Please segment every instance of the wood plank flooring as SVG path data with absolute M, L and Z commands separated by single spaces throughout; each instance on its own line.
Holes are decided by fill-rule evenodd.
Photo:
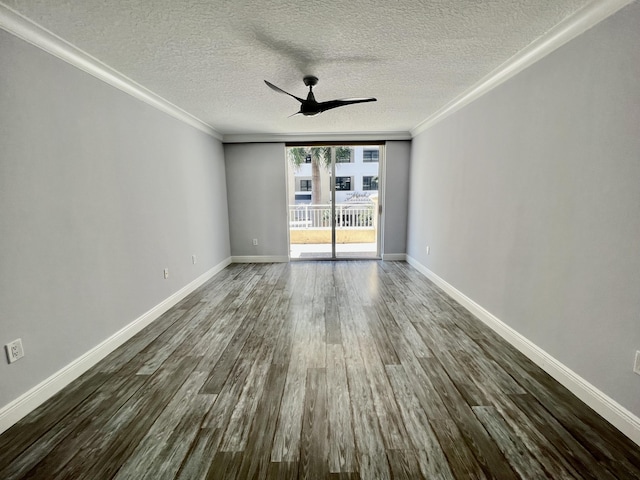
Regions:
M 640 449 L 405 262 L 343 261 L 278 264 L 233 264 L 0 437 L 0 479 L 358 479 L 583 479 L 640 479 Z

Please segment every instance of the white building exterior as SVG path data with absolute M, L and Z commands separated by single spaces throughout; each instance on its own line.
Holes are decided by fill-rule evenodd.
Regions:
M 365 201 L 367 196 L 377 196 L 378 189 L 380 146 L 354 146 L 350 147 L 351 154 L 348 159 L 336 159 L 336 203 L 343 203 L 355 196 Z M 289 175 L 289 205 L 311 203 L 312 167 L 311 162 L 295 167 L 288 163 Z M 327 204 L 331 203 L 330 180 L 330 170 L 322 167 L 320 168 L 321 196 L 320 203 Z

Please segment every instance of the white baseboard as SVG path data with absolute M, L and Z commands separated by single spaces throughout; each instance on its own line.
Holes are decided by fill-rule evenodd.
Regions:
M 231 258 L 229 257 L 200 276 L 111 336 L 57 372 L 16 399 L 0 409 L 0 434 L 6 430 L 74 380 L 84 373 L 117 348 L 154 321 L 188 295 L 194 291 L 231 263 Z
M 404 253 L 385 253 L 383 254 L 382 255 L 382 260 L 385 261 L 406 261 L 407 255 Z
M 635 415 L 549 354 L 479 305 L 412 257 L 407 254 L 407 262 L 436 284 L 473 314 L 545 371 L 634 442 L 640 446 L 640 418 Z
M 232 263 L 285 263 L 289 262 L 289 256 L 232 256 L 231 259 Z

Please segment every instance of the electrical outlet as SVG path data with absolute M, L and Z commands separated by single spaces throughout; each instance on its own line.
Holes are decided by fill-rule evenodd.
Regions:
M 196 255 L 194 255 L 196 254 L 192 255 L 192 264 L 196 264 Z
M 168 279 L 169 277 L 169 270 L 170 269 L 166 268 L 164 270 L 164 279 Z
M 427 245 L 426 248 L 426 254 L 429 255 L 430 255 L 430 246 Z
M 6 352 L 8 361 L 10 364 L 18 360 L 24 356 L 24 351 L 21 339 L 17 339 L 5 345 Z
M 636 351 L 635 358 L 634 369 L 634 373 L 640 375 L 640 351 Z
M 255 238 L 253 240 L 253 245 L 256 246 L 258 245 L 258 240 L 259 239 Z

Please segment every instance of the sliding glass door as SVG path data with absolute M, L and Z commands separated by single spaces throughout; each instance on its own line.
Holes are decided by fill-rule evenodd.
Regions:
M 336 146 L 318 145 L 314 146 L 296 145 L 286 147 L 289 188 L 288 218 L 289 222 L 290 255 L 292 259 L 371 258 L 379 258 L 380 171 L 383 149 L 382 145 L 344 145 Z

